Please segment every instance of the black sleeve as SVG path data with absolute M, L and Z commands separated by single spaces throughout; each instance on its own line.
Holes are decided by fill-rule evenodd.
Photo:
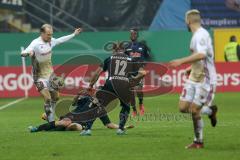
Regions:
M 130 56 L 130 52 L 132 51 L 130 43 L 125 47 L 125 52 L 124 53 L 129 56 Z
M 110 63 L 110 59 L 111 59 L 109 56 L 108 58 L 104 60 L 104 61 L 100 66 L 103 70 L 105 73 L 107 71 Z
M 148 60 L 150 59 L 150 55 L 151 49 L 147 46 L 147 42 L 143 40 L 144 41 L 141 41 L 142 46 L 143 44 L 144 52 L 144 57 L 147 61 Z
M 240 46 L 238 44 L 237 49 L 237 53 L 238 59 L 240 62 Z
M 145 46 L 145 55 L 144 55 L 146 59 L 150 59 L 150 48 L 147 46 Z
M 129 56 L 130 54 L 130 52 L 126 50 L 124 53 Z

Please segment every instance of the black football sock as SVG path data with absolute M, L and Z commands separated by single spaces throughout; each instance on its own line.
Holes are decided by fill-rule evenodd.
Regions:
M 120 118 L 119 129 L 124 130 L 124 127 L 126 123 L 128 118 L 128 114 L 126 113 L 120 113 L 119 118 Z
M 143 92 L 141 92 L 143 91 L 139 92 L 138 91 L 137 96 L 139 100 L 139 105 L 142 105 L 143 103 Z
M 132 106 L 133 111 L 137 112 L 136 106 Z
M 124 127 L 128 119 L 129 114 L 130 110 L 130 106 L 125 104 L 123 104 L 122 109 L 119 115 L 120 122 L 119 123 L 119 129 L 125 130 L 124 129 Z
M 86 125 L 85 130 L 91 130 L 92 126 L 94 121 L 89 121 L 85 123 L 87 124 Z
M 143 103 L 143 98 L 141 98 L 143 97 L 139 98 L 139 105 L 142 105 Z
M 51 121 L 53 122 L 46 123 L 41 125 L 37 127 L 37 131 L 48 131 L 55 128 L 56 126 L 55 125 L 55 121 Z

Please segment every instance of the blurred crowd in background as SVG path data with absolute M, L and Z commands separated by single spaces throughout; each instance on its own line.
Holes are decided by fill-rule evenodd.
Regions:
M 26 0 L 0 0 L 0 32 L 36 32 L 43 23 L 49 23 L 54 25 L 56 31 L 71 31 L 75 26 L 80 25 L 87 31 L 122 31 L 127 30 L 132 27 L 137 27 L 142 30 L 148 30 L 155 31 L 163 29 L 173 30 L 186 29 L 184 17 L 185 12 L 190 9 L 197 9 L 200 11 L 203 18 L 202 24 L 207 28 L 216 27 L 236 27 L 240 25 L 240 0 L 149 0 L 73 0 L 40 0 L 36 1 Z

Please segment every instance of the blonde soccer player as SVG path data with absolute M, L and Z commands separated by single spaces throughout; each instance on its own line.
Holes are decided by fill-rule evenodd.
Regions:
M 175 67 L 179 66 L 183 64 L 191 64 L 191 67 L 185 71 L 190 73 L 189 77 L 186 82 L 183 89 L 180 97 L 179 106 L 180 111 L 184 113 L 191 113 L 193 122 L 194 130 L 194 135 L 195 135 L 193 143 L 187 146 L 188 149 L 193 148 L 203 148 L 203 121 L 200 114 L 207 114 L 211 121 L 212 126 L 215 126 L 217 122 L 216 115 L 217 111 L 217 107 L 212 105 L 212 103 L 216 86 L 216 72 L 214 62 L 214 54 L 213 50 L 212 41 L 208 31 L 201 26 L 201 18 L 199 10 L 190 10 L 186 13 L 185 18 L 188 28 L 192 33 L 192 37 L 191 41 L 190 46 L 191 55 L 186 57 L 174 60 L 169 63 L 170 67 Z
M 51 60 L 52 54 L 52 50 L 54 47 L 71 39 L 80 33 L 82 30 L 81 28 L 77 28 L 72 34 L 58 38 L 54 38 L 52 37 L 53 33 L 53 27 L 49 24 L 44 24 L 40 29 L 40 36 L 32 41 L 30 44 L 26 49 L 22 51 L 21 56 L 25 57 L 29 56 L 31 58 L 32 64 L 32 72 L 34 83 L 39 92 L 43 98 L 44 100 L 44 109 L 47 116 L 48 123 L 54 121 L 54 110 L 56 103 L 59 98 L 59 93 L 58 91 L 59 87 L 59 83 L 56 84 L 58 85 L 51 85 L 53 81 L 57 79 L 56 77 L 52 77 L 53 73 L 53 69 Z

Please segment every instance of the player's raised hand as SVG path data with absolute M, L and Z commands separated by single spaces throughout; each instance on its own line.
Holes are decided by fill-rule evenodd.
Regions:
M 170 61 L 169 65 L 172 69 L 173 68 L 180 66 L 182 64 L 181 60 L 177 59 L 176 60 Z
M 77 28 L 76 30 L 75 28 L 74 35 L 76 35 L 80 34 L 80 33 L 84 30 L 81 28 Z

